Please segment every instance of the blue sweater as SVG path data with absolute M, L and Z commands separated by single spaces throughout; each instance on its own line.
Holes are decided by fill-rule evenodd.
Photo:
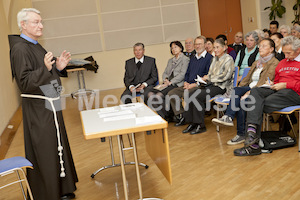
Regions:
M 192 57 L 189 63 L 187 71 L 185 75 L 185 77 L 184 81 L 189 83 L 193 83 L 197 82 L 193 79 L 196 79 L 198 74 L 201 77 L 208 74 L 209 68 L 213 57 L 211 54 L 207 53 L 206 54 L 204 58 L 202 56 L 199 60 L 194 56 Z

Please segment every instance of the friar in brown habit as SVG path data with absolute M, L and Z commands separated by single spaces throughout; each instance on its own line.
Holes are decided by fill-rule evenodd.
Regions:
M 45 50 L 37 41 L 42 34 L 43 26 L 42 19 L 38 10 L 31 8 L 21 10 L 18 14 L 18 25 L 21 31 L 21 35 L 9 35 L 11 67 L 13 75 L 22 94 L 27 95 L 27 98 L 22 98 L 22 103 L 24 130 L 25 150 L 26 158 L 33 163 L 33 170 L 29 169 L 27 172 L 29 183 L 32 190 L 34 199 L 41 200 L 53 200 L 70 199 L 75 198 L 74 192 L 76 188 L 75 184 L 78 180 L 67 136 L 61 110 L 59 108 L 59 93 L 61 90 L 61 85 L 60 76 L 68 76 L 65 68 L 71 58 L 70 53 L 65 51 L 59 57 L 54 58 L 52 53 Z M 52 98 L 56 100 L 55 107 L 50 107 L 48 100 Z

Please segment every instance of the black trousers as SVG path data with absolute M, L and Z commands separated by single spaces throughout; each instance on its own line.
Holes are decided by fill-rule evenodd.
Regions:
M 121 101 L 126 104 L 131 103 L 132 103 L 132 98 L 133 98 L 137 97 L 127 88 L 123 93 L 121 96 Z M 140 93 L 135 93 L 137 94 L 135 95 L 140 94 L 142 99 L 143 99 L 144 102 L 147 102 L 148 98 L 148 94 L 152 89 L 153 91 L 153 86 L 151 85 L 150 87 L 148 84 L 148 86 L 144 88 L 144 91 Z
M 165 98 L 169 91 L 174 90 L 172 89 L 177 88 L 177 86 L 169 85 L 171 86 L 169 86 L 161 91 L 154 89 L 150 92 L 148 94 L 148 98 L 147 105 L 151 108 L 155 110 L 161 117 L 167 120 L 172 117 L 173 117 L 174 114 L 171 108 L 170 109 L 170 105 L 166 105 L 166 103 Z M 161 103 L 154 103 L 153 101 L 159 101 L 160 98 Z M 150 101 L 151 99 L 152 101 Z
M 205 127 L 204 119 L 205 115 L 205 105 L 210 102 L 208 102 L 210 98 L 215 96 L 224 94 L 226 91 L 226 89 L 221 89 L 221 88 L 217 86 L 212 85 L 202 89 L 198 89 L 193 92 L 189 94 L 190 99 L 188 101 L 185 99 L 186 104 L 184 110 L 185 108 L 185 113 L 184 111 L 183 115 L 185 118 L 186 122 L 201 125 L 201 127 Z
M 257 131 L 258 137 L 260 137 L 262 120 L 263 118 L 263 113 L 271 113 L 278 110 L 291 106 L 300 105 L 300 97 L 294 90 L 290 89 L 284 89 L 277 91 L 272 90 L 272 89 L 265 88 L 261 88 L 257 87 L 259 88 L 253 88 L 251 91 L 250 95 L 251 95 L 255 98 L 255 103 L 251 104 L 248 105 L 249 110 L 247 113 L 247 124 L 256 124 L 257 126 Z

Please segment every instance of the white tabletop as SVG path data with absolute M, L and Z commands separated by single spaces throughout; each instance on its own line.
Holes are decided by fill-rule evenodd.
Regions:
M 81 116 L 84 134 L 85 138 L 88 139 L 117 135 L 156 129 L 161 128 L 167 128 L 167 122 L 152 110 L 143 103 L 131 103 L 112 107 L 81 111 Z

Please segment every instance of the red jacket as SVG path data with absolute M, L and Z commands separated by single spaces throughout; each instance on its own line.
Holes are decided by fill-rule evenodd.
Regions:
M 300 96 L 300 62 L 293 60 L 295 61 L 289 61 L 286 59 L 281 60 L 275 70 L 275 75 L 274 84 L 282 82 L 286 82 L 287 83 L 286 87 L 287 89 L 291 89 L 298 93 Z

